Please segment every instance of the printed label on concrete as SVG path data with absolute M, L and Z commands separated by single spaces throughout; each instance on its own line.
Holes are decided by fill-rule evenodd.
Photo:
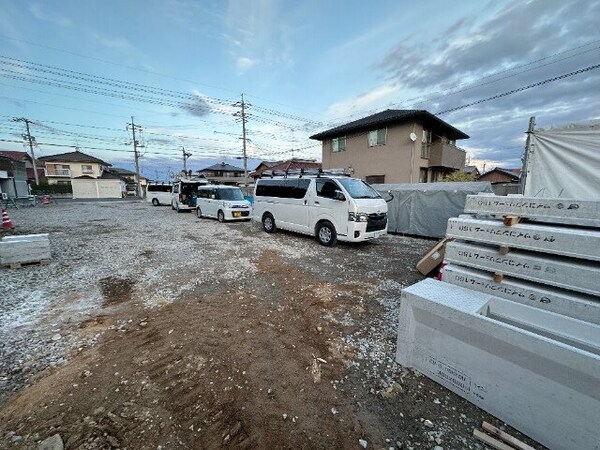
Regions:
M 600 400 L 600 326 L 577 320 L 439 281 L 428 279 L 403 290 L 398 333 L 397 360 L 400 365 L 417 369 L 427 376 L 546 446 L 555 450 L 600 449 L 598 437 Z
M 569 290 L 593 295 L 600 296 L 600 264 L 592 262 L 522 251 L 511 251 L 504 256 L 492 247 L 455 241 L 447 244 L 445 260 L 457 264 L 511 276 L 518 278 L 547 284 Z
M 521 195 L 497 196 L 490 194 L 480 194 L 478 195 L 468 195 L 465 204 L 465 212 L 496 215 L 500 216 L 511 215 L 560 224 L 571 224 L 595 227 L 600 227 L 600 202 L 596 201 L 579 200 L 571 199 L 525 197 Z
M 453 264 L 449 264 L 442 269 L 443 275 L 441 280 L 455 285 L 479 291 L 538 308 L 571 317 L 576 319 L 590 322 L 600 325 L 600 297 L 582 295 L 562 289 L 549 287 L 543 284 L 519 280 L 515 278 L 505 277 L 501 282 L 493 282 L 492 273 Z
M 501 221 L 491 220 L 482 220 L 461 216 L 461 217 L 448 219 L 447 237 L 460 238 L 465 240 L 506 246 L 511 247 L 596 261 L 600 261 L 600 231 L 596 230 L 532 224 L 518 224 L 511 226 L 505 226 Z

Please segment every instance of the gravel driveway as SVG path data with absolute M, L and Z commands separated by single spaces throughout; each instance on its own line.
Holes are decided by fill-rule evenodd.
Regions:
M 417 373 L 400 368 L 394 361 L 396 326 L 401 289 L 423 278 L 413 266 L 433 242 L 425 239 L 389 235 L 375 242 L 322 248 L 312 238 L 284 232 L 266 235 L 258 225 L 249 222 L 224 224 L 140 202 L 76 202 L 10 211 L 17 233 L 50 233 L 53 260 L 49 265 L 0 270 L 0 447 L 34 448 L 41 439 L 59 432 L 69 448 L 354 448 L 359 448 L 359 439 L 367 441 L 369 448 L 484 448 L 472 438 L 472 430 L 483 419 L 502 427 L 502 423 Z

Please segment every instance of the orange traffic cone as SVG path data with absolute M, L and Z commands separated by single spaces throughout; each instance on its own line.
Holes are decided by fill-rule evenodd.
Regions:
M 14 225 L 11 220 L 6 210 L 7 209 L 2 209 L 2 228 L 5 229 L 13 229 Z
M 44 195 L 42 198 L 42 203 L 43 205 L 47 205 L 51 202 L 49 202 L 49 197 L 48 195 Z

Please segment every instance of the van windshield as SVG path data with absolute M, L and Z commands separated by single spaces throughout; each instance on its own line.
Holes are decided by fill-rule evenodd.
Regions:
M 360 179 L 346 178 L 340 178 L 336 180 L 346 189 L 346 190 L 351 197 L 355 199 L 370 199 L 381 198 L 381 196 L 370 186 L 361 180 Z
M 240 189 L 221 189 L 217 192 L 219 193 L 219 198 L 223 200 L 232 200 L 236 201 L 240 200 L 244 200 L 244 197 Z

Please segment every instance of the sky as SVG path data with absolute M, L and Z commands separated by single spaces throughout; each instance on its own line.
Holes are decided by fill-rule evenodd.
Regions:
M 120 167 L 133 168 L 132 136 L 126 126 L 133 116 L 139 131 L 142 174 L 160 180 L 182 168 L 182 148 L 189 152 L 188 169 L 197 170 L 220 161 L 243 167 L 241 105 L 242 93 L 245 101 L 248 163 L 250 170 L 262 160 L 297 158 L 321 159 L 321 144 L 307 138 L 314 133 L 387 109 L 426 109 L 471 137 L 456 143 L 467 151 L 468 160 L 480 168 L 519 167 L 529 118 L 535 115 L 538 128 L 600 121 L 600 66 L 600 0 L 461 1 L 423 0 L 332 1 L 244 0 L 215 1 L 185 0 L 70 0 L 54 1 L 0 0 L 0 149 L 23 150 L 24 123 L 13 118 L 28 118 L 36 141 L 36 157 L 66 152 L 77 148 Z

